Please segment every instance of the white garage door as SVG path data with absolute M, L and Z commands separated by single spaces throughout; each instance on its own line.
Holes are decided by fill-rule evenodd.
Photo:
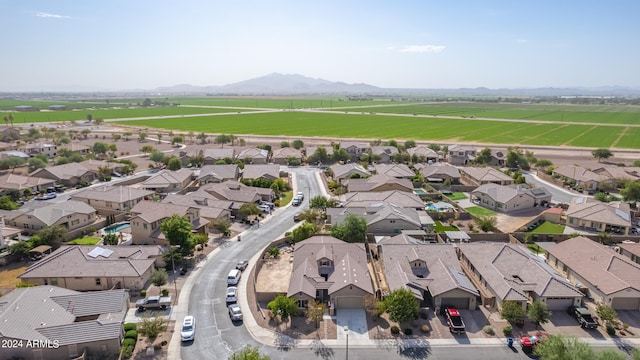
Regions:
M 547 298 L 546 301 L 547 306 L 548 310 L 564 310 L 566 311 L 569 307 L 573 305 L 575 299 L 571 298 Z
M 612 308 L 618 310 L 636 310 L 640 309 L 640 299 L 636 298 L 625 298 L 617 297 L 612 300 Z
M 452 306 L 458 309 L 462 309 L 465 310 L 469 309 L 469 298 L 467 297 L 463 297 L 461 298 L 442 298 L 441 301 L 441 307 L 443 308 L 447 306 Z
M 362 308 L 364 307 L 363 302 L 363 298 L 361 297 L 339 297 L 338 299 L 337 297 L 337 302 L 336 307 L 339 308 L 345 309 L 346 308 Z

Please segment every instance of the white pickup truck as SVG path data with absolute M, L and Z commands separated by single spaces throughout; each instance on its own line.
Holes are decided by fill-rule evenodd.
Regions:
M 136 306 L 140 312 L 142 312 L 148 309 L 159 309 L 164 310 L 171 305 L 171 297 L 167 296 L 168 297 L 154 296 L 149 296 L 148 298 L 142 299 L 136 301 Z

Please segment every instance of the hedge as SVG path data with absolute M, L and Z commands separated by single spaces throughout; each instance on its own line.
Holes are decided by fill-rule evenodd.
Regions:
M 126 332 L 130 330 L 137 330 L 137 324 L 135 323 L 125 323 L 124 326 L 124 331 Z
M 125 332 L 125 338 L 135 339 L 137 342 L 137 339 L 138 335 L 136 330 L 130 330 Z

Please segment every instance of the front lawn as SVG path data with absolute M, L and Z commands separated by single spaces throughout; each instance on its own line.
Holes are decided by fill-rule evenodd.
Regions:
M 284 195 L 284 196 L 280 198 L 280 205 L 278 206 L 282 207 L 286 206 L 292 199 L 293 197 L 293 193 L 292 191 L 288 191 L 280 194 Z
M 454 226 L 445 225 L 443 224 L 439 221 L 435 221 L 434 231 L 437 233 L 443 233 L 446 231 L 456 231 L 460 230 L 456 227 Z
M 449 195 L 446 195 L 449 199 L 454 201 L 459 200 L 467 199 L 468 197 L 462 192 L 454 192 Z
M 547 221 L 542 224 L 534 229 L 529 233 L 540 234 L 563 234 L 564 232 L 565 226 L 563 225 L 555 224 Z
M 72 240 L 73 241 L 68 242 L 69 245 L 94 245 L 98 243 L 101 239 L 96 237 L 89 236 L 85 236 L 85 237 L 80 238 Z
M 466 212 L 467 211 L 472 215 L 475 217 L 489 216 L 493 216 L 497 214 L 495 212 L 485 208 L 477 206 L 471 206 L 473 207 L 465 208 Z

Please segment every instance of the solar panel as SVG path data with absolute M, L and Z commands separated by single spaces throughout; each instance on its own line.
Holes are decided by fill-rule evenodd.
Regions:
M 617 215 L 622 218 L 626 221 L 630 221 L 630 217 L 629 213 L 627 213 L 623 211 L 620 209 L 616 208 L 615 211 L 616 215 Z
M 576 198 L 575 202 L 577 203 L 575 204 L 582 204 L 585 200 L 585 198 L 583 197 L 578 197 L 580 198 Z
M 97 258 L 98 256 L 102 256 L 106 258 L 108 258 L 113 252 L 112 250 L 99 247 L 96 247 L 88 253 L 88 257 L 89 256 L 93 258 Z

